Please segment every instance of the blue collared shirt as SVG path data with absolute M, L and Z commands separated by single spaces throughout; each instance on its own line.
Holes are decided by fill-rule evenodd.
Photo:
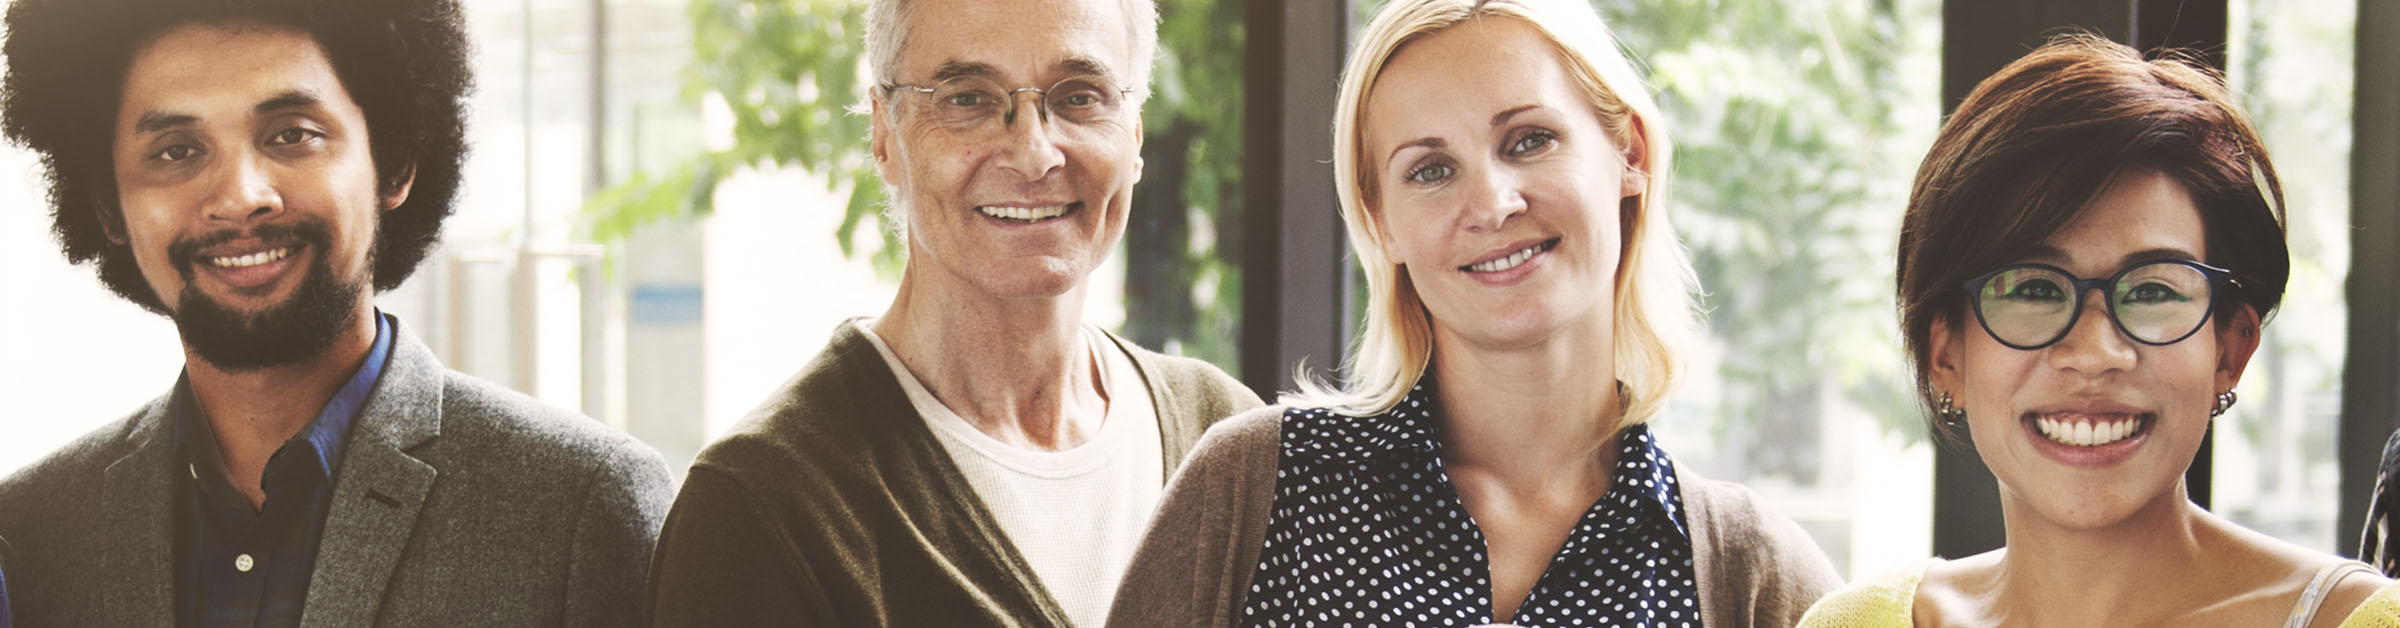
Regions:
M 213 430 L 190 396 L 188 379 L 178 383 L 172 409 L 175 446 L 182 456 L 187 477 L 178 482 L 178 626 L 249 628 L 298 626 L 325 521 L 332 503 L 333 479 L 356 416 L 366 404 L 388 360 L 393 339 L 389 319 L 377 311 L 375 339 L 363 364 L 309 423 L 270 456 L 260 481 L 266 497 L 258 510 L 227 482 Z
M 1244 602 L 1242 625 L 1466 626 L 1493 623 L 1491 581 L 1486 539 L 1460 499 L 1442 464 L 1439 407 L 1427 379 L 1390 411 L 1375 417 L 1352 417 L 1314 408 L 1293 408 L 1284 413 L 1274 500 L 1265 543 Z M 1623 429 L 1609 490 L 1587 509 L 1511 620 L 1521 626 L 1591 626 L 1698 627 L 1700 623 L 1691 541 L 1671 460 L 1655 444 L 1645 425 Z
M 11 624 L 10 616 L 11 616 L 4 571 L 0 571 L 0 628 L 10 628 Z

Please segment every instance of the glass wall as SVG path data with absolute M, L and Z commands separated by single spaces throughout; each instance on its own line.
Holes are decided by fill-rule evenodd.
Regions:
M 624 427 L 667 453 L 676 469 L 798 370 L 844 319 L 879 314 L 894 294 L 901 255 L 863 152 L 864 117 L 844 112 L 863 94 L 857 3 L 750 0 L 478 0 L 465 3 L 477 51 L 467 184 L 442 246 L 408 285 L 378 301 L 454 366 Z M 1910 177 L 1939 123 L 1940 0 L 1594 0 L 1657 90 L 1679 149 L 1669 207 L 1703 277 L 1709 340 L 1683 392 L 1656 423 L 1666 447 L 1702 475 L 1749 484 L 1801 522 L 1849 576 L 1908 564 L 1930 548 L 1931 450 L 1912 399 L 1891 302 L 1893 244 Z M 2334 539 L 2334 436 L 2341 395 L 2355 3 L 2350 0 L 2235 0 L 2230 81 L 2263 130 L 2286 184 L 2295 276 L 2232 412 L 2218 422 L 2213 505 L 2242 524 L 2316 549 L 2347 549 L 2356 539 Z M 1146 111 L 1145 173 L 1124 247 L 1091 280 L 1087 319 L 1149 346 L 1235 368 L 1241 294 L 1241 190 L 1277 175 L 1241 172 L 1244 30 L 1237 0 L 1162 0 L 1161 55 Z M 0 393 L 14 408 L 0 445 L 3 474 L 167 391 L 183 359 L 171 324 L 105 292 L 88 268 L 66 266 L 50 236 L 34 158 L 12 148 L 0 151 L 1 294 L 34 295 L 0 308 Z M 1371 16 L 1381 0 L 1357 0 L 1356 16 Z
M 2334 539 L 2340 486 L 2336 447 L 2347 314 L 2344 295 L 2351 257 L 2350 176 L 2357 3 L 2350 0 L 2235 0 L 2230 9 L 2229 83 L 2261 132 L 2284 187 L 2292 274 L 2281 309 L 2265 327 L 2264 339 L 2238 389 L 2241 401 L 2216 424 L 2213 509 L 2246 526 L 2315 549 L 2354 553 L 2359 539 Z

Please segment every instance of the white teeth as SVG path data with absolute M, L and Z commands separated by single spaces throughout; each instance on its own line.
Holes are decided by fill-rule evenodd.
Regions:
M 1522 264 L 1536 254 L 1542 251 L 1548 243 L 1544 242 L 1518 251 L 1505 257 L 1467 266 L 1468 272 L 1495 272 L 1507 270 Z
M 1035 207 L 980 206 L 976 208 L 979 212 L 991 217 L 1023 221 L 1034 221 L 1058 217 L 1066 213 L 1069 205 L 1052 205 L 1054 206 Z
M 2139 427 L 2139 419 L 2130 417 L 2106 422 L 2072 421 L 2037 417 L 2035 422 L 2038 431 L 2045 437 L 2053 441 L 2068 445 L 2089 447 L 2109 444 L 2123 440 L 2133 435 Z
M 235 268 L 256 266 L 282 259 L 290 253 L 290 247 L 238 256 L 208 258 L 209 263 L 218 267 Z

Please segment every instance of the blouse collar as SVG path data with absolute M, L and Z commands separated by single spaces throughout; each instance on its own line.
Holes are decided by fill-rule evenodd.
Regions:
M 1404 398 L 1382 414 L 1360 417 L 1327 412 L 1294 412 L 1285 428 L 1293 432 L 1281 440 L 1282 454 L 1288 458 L 1363 465 L 1379 461 L 1397 462 L 1410 460 L 1438 462 L 1441 435 L 1438 397 L 1430 373 L 1418 381 Z M 1604 502 L 1616 501 L 1670 523 L 1671 528 L 1689 538 L 1672 460 L 1657 444 L 1646 423 L 1623 428 L 1609 492 L 1600 499 Z

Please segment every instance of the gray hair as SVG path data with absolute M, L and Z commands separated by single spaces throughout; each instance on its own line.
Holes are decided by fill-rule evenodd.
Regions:
M 869 86 L 870 91 L 899 82 L 895 73 L 900 51 L 906 46 L 908 30 L 906 26 L 914 16 L 916 3 L 909 0 L 870 0 L 864 16 L 866 56 L 873 84 Z M 1155 0 L 1119 0 L 1128 18 L 1127 29 L 1132 48 L 1132 67 L 1128 68 L 1129 85 L 1136 89 L 1137 99 L 1148 93 L 1158 42 L 1158 11 Z

